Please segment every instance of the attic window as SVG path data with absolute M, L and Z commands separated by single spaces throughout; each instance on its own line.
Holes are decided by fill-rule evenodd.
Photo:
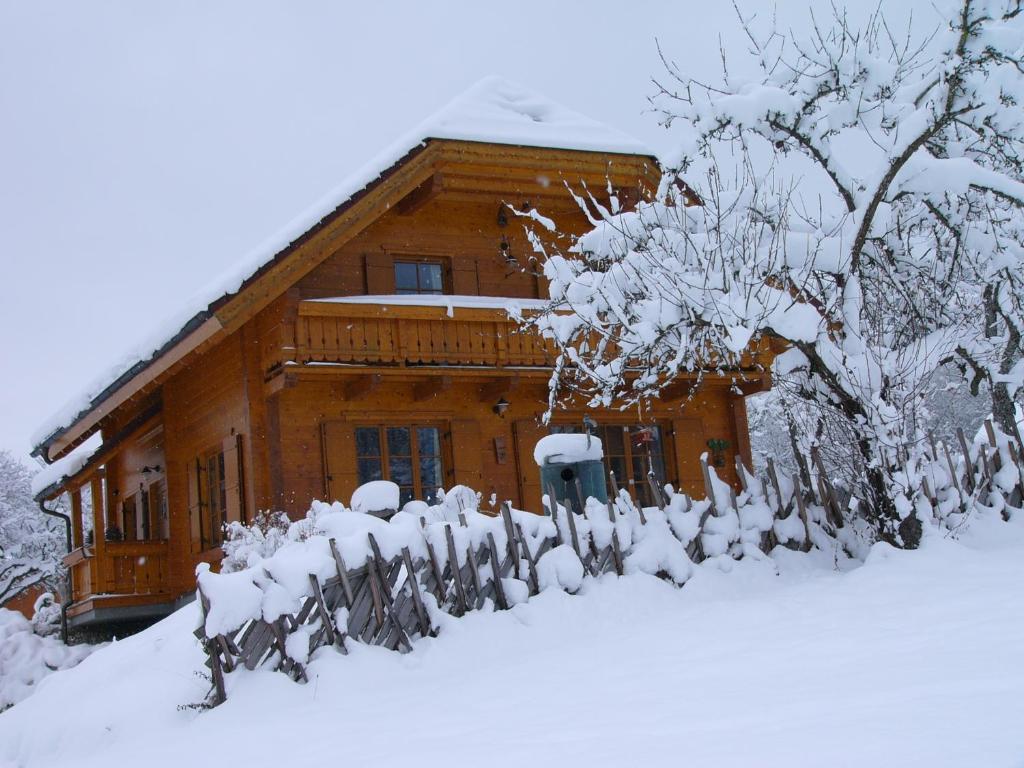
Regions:
M 444 271 L 443 266 L 440 262 L 432 261 L 396 261 L 394 262 L 395 292 L 401 295 L 444 295 Z

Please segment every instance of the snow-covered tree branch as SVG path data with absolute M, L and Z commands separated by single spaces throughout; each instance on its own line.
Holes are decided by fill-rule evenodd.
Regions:
M 775 363 L 774 376 L 794 379 L 800 397 L 842 417 L 856 446 L 855 507 L 883 540 L 914 547 L 921 533 L 918 519 L 894 502 L 891 478 L 919 438 L 913 415 L 927 380 L 945 361 L 956 360 L 991 388 L 998 426 L 1019 441 L 1012 404 L 1024 384 L 1021 343 L 1024 311 L 1024 18 L 1020 0 L 961 0 L 948 9 L 948 24 L 925 37 L 897 33 L 879 11 L 856 29 L 840 10 L 805 41 L 741 18 L 758 75 L 743 80 L 724 68 L 721 83 L 696 82 L 671 63 L 655 102 L 666 121 L 686 133 L 678 163 L 666 174 L 655 199 L 627 212 L 580 200 L 598 213 L 593 229 L 563 251 L 543 254 L 553 303 L 537 324 L 562 350 L 552 387 L 552 405 L 567 387 L 602 404 L 649 399 L 679 374 L 715 369 L 737 376 L 750 345 L 771 337 L 789 345 Z M 684 171 L 700 199 L 699 206 L 679 178 Z
M 58 521 L 43 516 L 32 500 L 30 469 L 7 451 L 0 451 L 0 604 L 28 588 L 40 583 L 55 584 L 58 580 L 65 543 Z

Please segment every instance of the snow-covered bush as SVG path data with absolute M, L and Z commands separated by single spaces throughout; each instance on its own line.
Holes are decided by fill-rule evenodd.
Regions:
M 75 666 L 97 647 L 83 644 L 68 646 L 55 637 L 38 635 L 33 630 L 33 625 L 19 613 L 0 608 L 0 711 L 11 707 L 31 694 L 35 685 L 41 680 L 54 672 Z
M 55 635 L 61 631 L 61 606 L 52 592 L 46 592 L 38 596 L 34 604 L 31 622 L 33 631 L 39 636 L 44 637 Z
M 231 572 L 245 569 L 272 555 L 287 539 L 287 531 L 292 522 L 284 512 L 260 511 L 249 526 L 238 522 L 231 522 L 225 528 L 225 536 L 222 548 L 225 555 L 220 566 L 224 572 Z

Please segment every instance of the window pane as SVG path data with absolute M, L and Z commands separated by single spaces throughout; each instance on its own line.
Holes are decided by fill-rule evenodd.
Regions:
M 395 285 L 397 293 L 416 293 L 418 288 L 417 273 L 417 266 L 415 263 L 403 262 L 395 262 L 394 266 L 395 276 Z
M 421 293 L 442 293 L 443 288 L 442 271 L 440 264 L 434 264 L 428 263 L 418 265 L 419 271 L 419 288 Z
M 421 427 L 417 428 L 418 448 L 420 457 L 440 455 L 440 445 L 439 430 L 431 427 Z
M 623 429 L 617 425 L 612 425 L 603 430 L 603 446 L 604 450 L 607 455 L 624 455 L 624 450 Z
M 360 485 L 371 481 L 383 479 L 381 469 L 381 463 L 379 459 L 371 459 L 361 458 L 357 460 L 358 474 L 358 480 Z
M 355 429 L 357 456 L 364 456 L 368 457 L 381 455 L 380 436 L 379 429 L 375 427 L 368 428 L 364 427 L 360 427 Z
M 646 454 L 634 453 L 632 460 L 632 477 L 638 484 L 646 481 L 648 463 Z
M 390 456 L 412 456 L 410 429 L 406 427 L 389 427 L 387 430 L 387 442 L 388 452 Z
M 421 458 L 419 462 L 420 466 L 420 480 L 422 491 L 425 496 L 431 496 L 441 485 L 441 462 L 439 458 Z
M 393 456 L 389 458 L 388 466 L 389 472 L 389 480 L 401 486 L 413 484 L 413 471 L 411 458 L 407 457 L 395 457 Z

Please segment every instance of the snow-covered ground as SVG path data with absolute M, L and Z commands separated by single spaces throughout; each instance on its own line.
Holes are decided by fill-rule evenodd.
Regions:
M 828 555 L 781 552 L 773 562 L 741 561 L 727 574 L 704 568 L 681 590 L 649 576 L 605 577 L 574 596 L 551 590 L 507 612 L 474 614 L 445 624 L 440 637 L 421 642 L 409 656 L 357 644 L 346 658 L 326 649 L 309 666 L 311 682 L 301 686 L 272 671 L 233 676 L 227 704 L 208 712 L 179 708 L 203 699 L 209 684 L 198 675 L 203 658 L 190 631 L 196 624 L 195 608 L 188 607 L 147 631 L 98 651 L 74 669 L 47 677 L 36 694 L 0 717 L 0 766 L 243 765 L 385 764 L 523 766 L 627 765 L 762 766 L 1022 766 L 1024 758 L 1024 523 L 978 522 L 958 543 L 933 533 L 919 552 L 900 552 L 879 544 L 863 566 L 842 574 L 832 569 Z

